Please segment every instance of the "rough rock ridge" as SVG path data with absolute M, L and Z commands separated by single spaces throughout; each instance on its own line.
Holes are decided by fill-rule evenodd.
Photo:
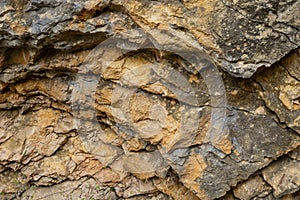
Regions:
M 154 0 L 87 0 L 7 0 L 0 3 L 0 199 L 184 199 L 239 199 L 244 200 L 257 199 L 300 199 L 300 15 L 300 0 L 275 1 L 215 0 Z

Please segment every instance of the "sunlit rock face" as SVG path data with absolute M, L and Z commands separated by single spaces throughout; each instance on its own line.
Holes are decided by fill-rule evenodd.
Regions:
M 298 199 L 300 188 L 300 32 L 300 2 L 296 0 L 284 1 L 205 0 L 158 1 L 104 0 L 75 1 L 63 0 L 8 0 L 0 3 L 0 199 L 184 199 L 243 199 Z

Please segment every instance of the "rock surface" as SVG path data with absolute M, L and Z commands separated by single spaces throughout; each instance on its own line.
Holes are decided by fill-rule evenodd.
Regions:
M 244 200 L 257 199 L 300 199 L 300 31 L 300 0 L 280 1 L 209 0 L 205 1 L 190 0 L 172 1 L 164 0 L 152 1 L 136 0 L 74 0 L 7 0 L 0 3 L 0 199 L 196 199 L 240 199 Z

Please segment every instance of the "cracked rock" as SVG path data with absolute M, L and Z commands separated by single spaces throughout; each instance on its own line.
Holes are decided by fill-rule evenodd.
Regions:
M 239 199 L 246 200 L 252 199 L 254 197 L 264 197 L 268 195 L 272 190 L 272 188 L 264 181 L 262 177 L 258 176 L 254 176 L 256 177 L 251 178 L 244 182 L 238 185 L 233 191 L 235 196 L 239 198 Z
M 279 160 L 275 162 L 266 168 L 267 169 L 262 170 L 264 179 L 273 187 L 274 191 L 274 193 L 273 193 L 275 197 L 280 197 L 286 194 L 289 194 L 299 190 L 300 186 L 299 173 L 300 173 L 299 168 L 299 161 L 290 159 L 291 158 L 286 157 Z
M 282 1 L 210 0 L 205 1 L 189 0 L 172 1 L 168 0 L 145 1 L 117 0 L 7 0 L 0 2 L 0 199 L 162 199 L 201 199 L 205 200 L 222 199 L 284 199 L 299 199 L 300 181 L 299 167 L 300 125 L 300 69 L 299 0 Z

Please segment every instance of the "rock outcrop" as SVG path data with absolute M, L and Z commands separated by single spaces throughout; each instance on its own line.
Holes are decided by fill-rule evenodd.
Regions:
M 211 0 L 207 1 L 187 0 L 170 1 L 166 0 L 149 1 L 141 0 L 74 0 L 10 0 L 0 2 L 0 199 L 189 199 L 246 199 L 300 199 L 300 15 L 300 0 L 278 1 Z

